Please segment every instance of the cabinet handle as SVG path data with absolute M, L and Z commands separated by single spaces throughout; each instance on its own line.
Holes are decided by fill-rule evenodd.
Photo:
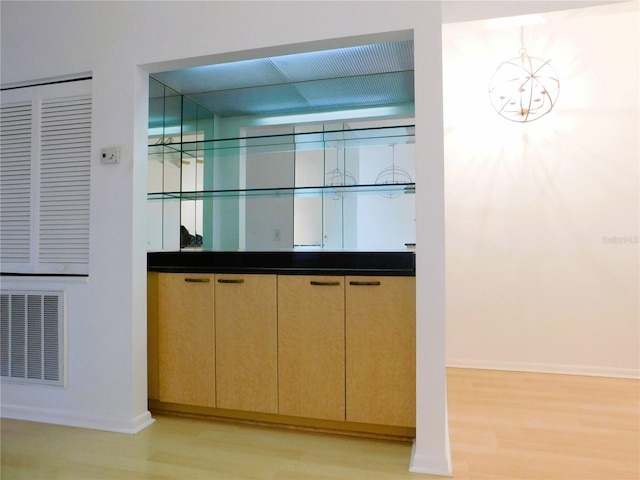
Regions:
M 316 286 L 339 286 L 341 282 L 337 281 L 310 281 L 310 284 Z
M 350 281 L 350 285 L 355 286 L 380 286 L 382 282 L 378 281 Z
M 185 282 L 194 283 L 209 283 L 211 279 L 207 278 L 190 278 L 188 277 L 184 279 Z
M 240 284 L 244 283 L 244 279 L 222 279 L 222 278 L 217 280 L 218 283 L 229 284 Z

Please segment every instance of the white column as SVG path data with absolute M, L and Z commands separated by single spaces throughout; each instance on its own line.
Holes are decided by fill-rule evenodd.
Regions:
M 416 387 L 417 402 L 416 435 L 410 468 L 412 472 L 448 476 L 452 475 L 448 432 L 445 366 L 445 252 L 443 111 L 442 86 L 442 50 L 440 2 L 428 2 L 428 14 L 422 20 L 421 26 L 414 31 L 416 127 L 416 238 L 417 242 L 416 257 L 417 319 L 416 330 L 417 344 Z

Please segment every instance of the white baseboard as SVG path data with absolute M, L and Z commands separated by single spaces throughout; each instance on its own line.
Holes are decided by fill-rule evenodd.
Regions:
M 540 373 L 545 373 L 575 375 L 607 377 L 618 378 L 640 379 L 640 369 L 624 368 L 605 367 L 582 365 L 554 364 L 499 361 L 466 359 L 448 359 L 446 367 L 478 369 L 498 370 Z
M 411 456 L 409 471 L 414 473 L 426 474 L 447 477 L 452 477 L 453 473 L 451 467 L 450 459 L 418 454 L 416 451 L 416 443 L 414 440 Z
M 3 404 L 0 409 L 0 417 L 4 418 L 52 424 L 84 428 L 129 434 L 135 434 L 155 422 L 151 415 L 148 411 L 130 419 L 120 419 L 104 416 L 79 414 L 49 409 L 28 407 Z

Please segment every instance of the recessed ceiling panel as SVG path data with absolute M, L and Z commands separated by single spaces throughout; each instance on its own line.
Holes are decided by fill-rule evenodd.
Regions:
M 223 117 L 251 115 L 271 114 L 307 110 L 312 106 L 298 91 L 293 84 L 274 85 L 252 88 L 228 90 L 189 95 L 195 102 Z
M 413 71 L 409 72 L 401 72 L 322 80 L 301 83 L 297 85 L 300 92 L 309 102 L 312 107 L 321 109 L 334 108 L 356 108 L 362 106 L 372 106 L 413 102 L 414 98 L 414 92 Z
M 348 77 L 370 74 L 413 70 L 413 41 L 408 41 L 367 45 L 338 49 L 288 55 L 270 58 L 274 65 L 292 82 Z
M 413 68 L 413 41 L 400 41 L 288 55 L 220 64 L 154 74 L 153 78 L 174 89 L 221 116 L 259 115 L 298 112 L 314 109 L 353 108 L 414 102 Z
M 189 94 L 223 90 L 286 83 L 290 82 L 273 64 L 268 58 L 242 61 L 191 68 L 154 74 L 154 78 L 184 94 Z

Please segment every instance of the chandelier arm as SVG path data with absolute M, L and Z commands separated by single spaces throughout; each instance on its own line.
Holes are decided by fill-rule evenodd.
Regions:
M 551 59 L 550 59 L 546 61 L 539 67 L 533 72 L 531 72 L 532 77 L 533 76 L 537 76 L 535 75 L 543 68 L 550 63 Z M 550 76 L 549 78 L 551 78 Z
M 533 93 L 533 89 L 534 85 L 532 79 L 532 77 L 529 77 L 525 83 L 530 83 L 531 85 L 528 94 L 528 103 L 526 111 L 526 116 L 525 121 L 529 119 L 528 118 L 532 110 Z

